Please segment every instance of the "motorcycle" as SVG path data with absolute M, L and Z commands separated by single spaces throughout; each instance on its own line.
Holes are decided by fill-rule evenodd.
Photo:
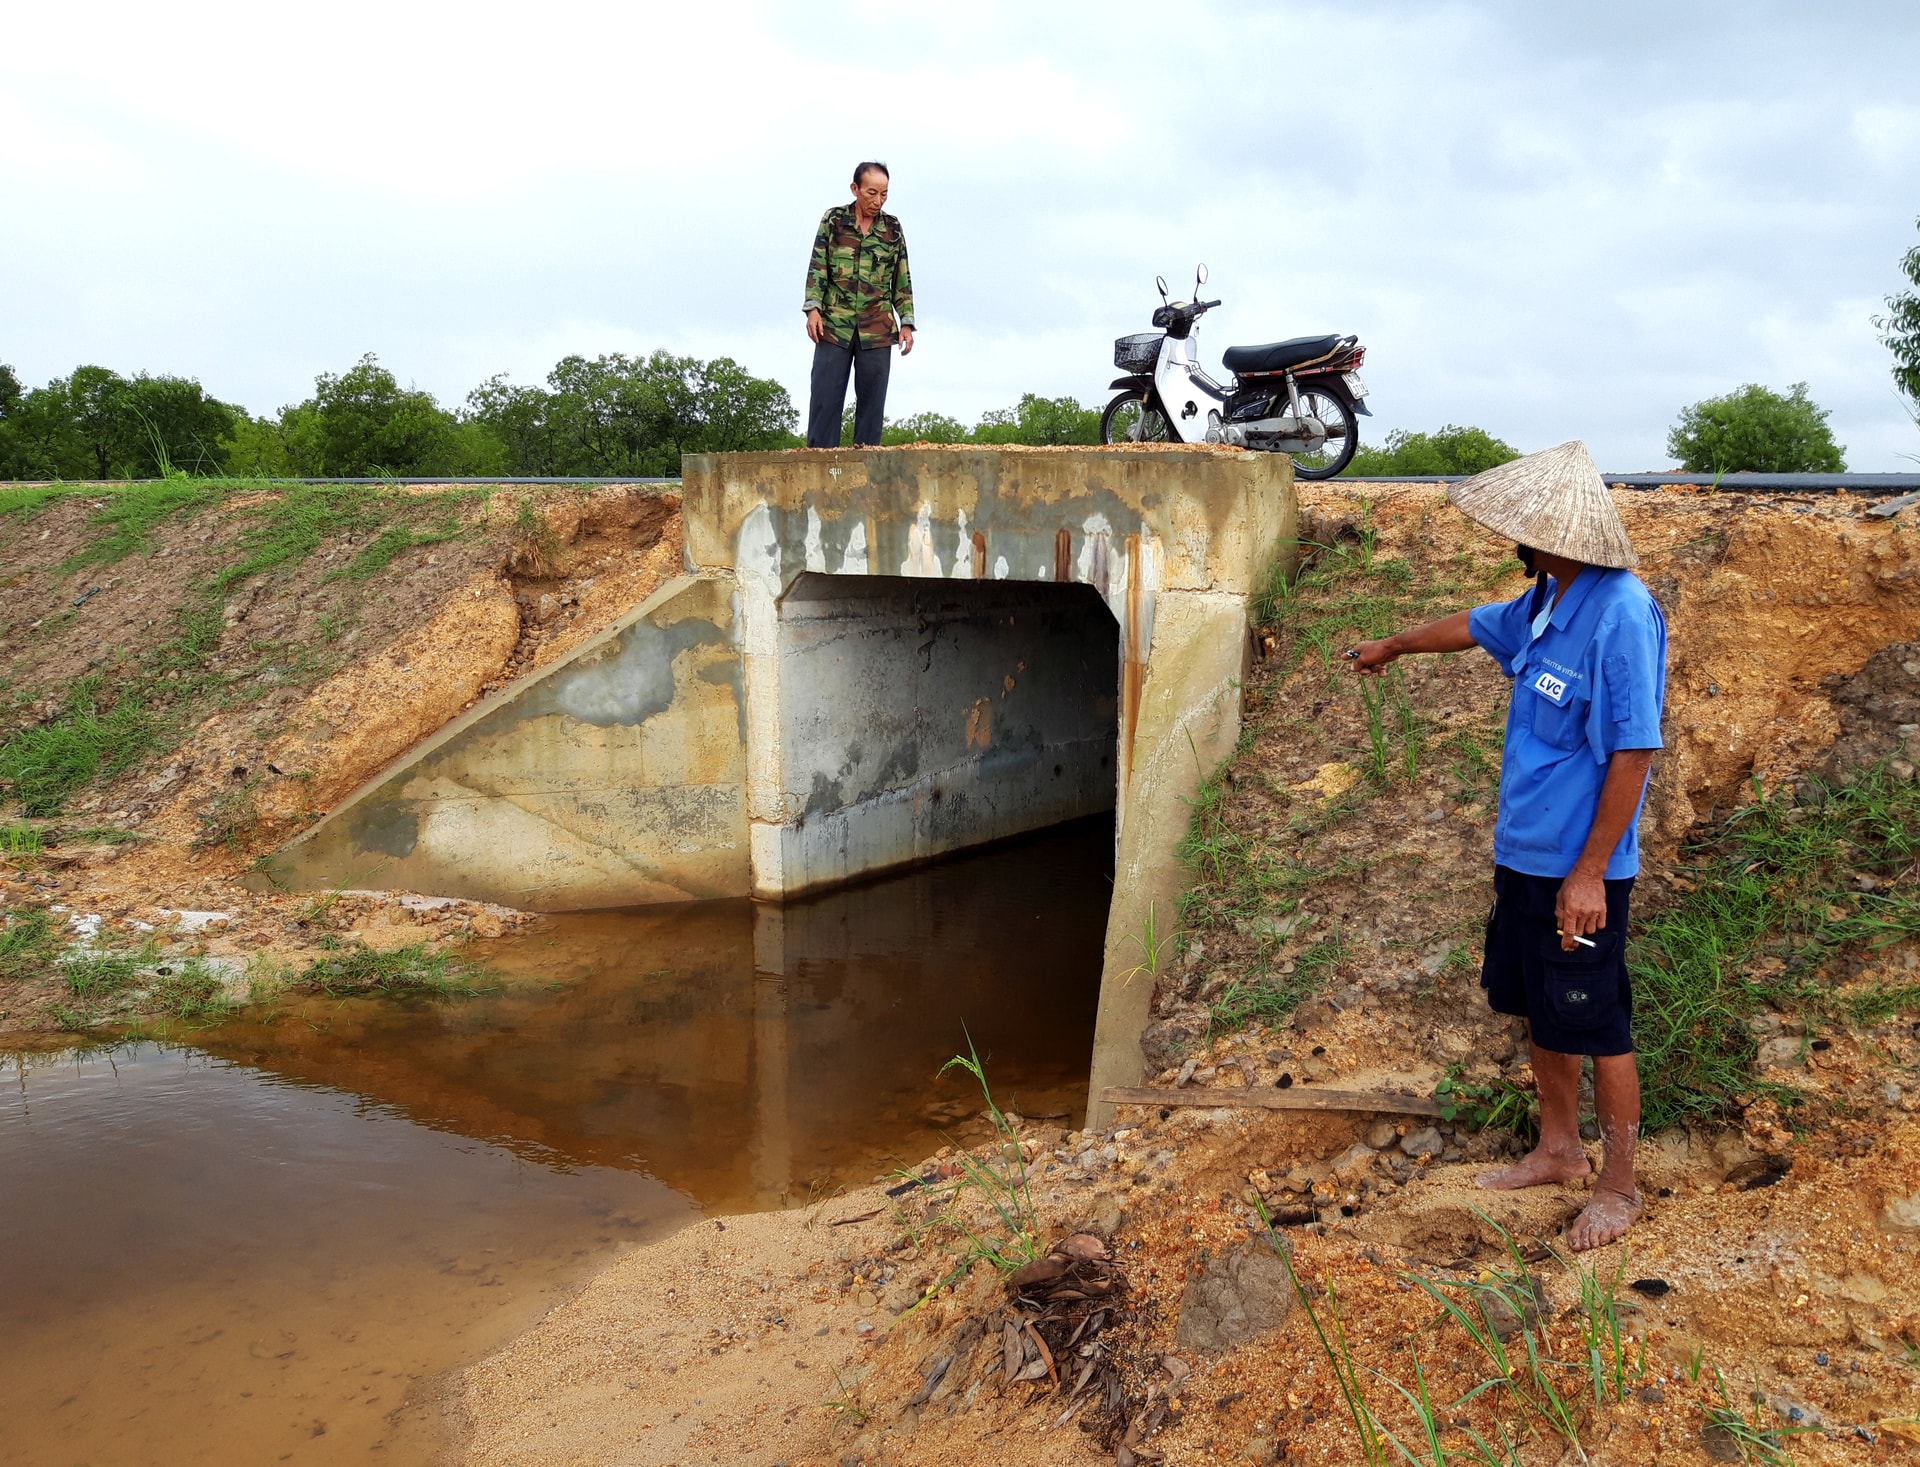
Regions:
M 1235 378 L 1229 387 L 1215 382 L 1199 365 L 1194 336 L 1199 318 L 1222 302 L 1198 299 L 1209 273 L 1203 263 L 1197 268 L 1194 301 L 1169 301 L 1165 277 L 1155 277 L 1163 303 L 1150 318 L 1158 331 L 1120 337 L 1115 343 L 1114 364 L 1126 374 L 1109 385 L 1122 391 L 1103 411 L 1100 440 L 1107 444 L 1137 442 L 1221 442 L 1292 455 L 1298 477 L 1315 480 L 1334 477 L 1348 465 L 1358 447 L 1357 416 L 1371 415 L 1365 401 L 1369 391 L 1357 372 L 1365 353 L 1356 336 L 1324 335 L 1226 349 L 1221 360 Z

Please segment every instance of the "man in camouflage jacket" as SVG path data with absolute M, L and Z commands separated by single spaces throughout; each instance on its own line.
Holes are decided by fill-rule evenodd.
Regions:
M 882 211 L 891 181 L 884 164 L 863 161 L 854 172 L 852 204 L 829 209 L 821 219 L 812 250 L 804 303 L 809 337 L 815 344 L 808 423 L 808 447 L 839 447 L 847 386 L 851 375 L 856 397 L 855 445 L 878 445 L 881 435 L 893 343 L 898 340 L 903 356 L 911 351 L 914 338 L 912 290 L 904 234 L 896 217 Z

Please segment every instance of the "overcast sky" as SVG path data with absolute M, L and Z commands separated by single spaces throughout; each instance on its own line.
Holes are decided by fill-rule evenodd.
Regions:
M 1920 5 L 1882 4 L 1195 3 L 622 4 L 335 0 L 329 4 L 103 3 L 8 7 L 0 61 L 0 357 L 36 384 L 84 363 L 197 376 L 214 395 L 271 413 L 368 351 L 451 406 L 492 373 L 537 382 L 563 354 L 653 350 L 728 357 L 785 383 L 803 412 L 809 351 L 798 306 L 812 230 L 863 155 L 886 159 L 911 251 L 922 340 L 894 371 L 891 416 L 932 408 L 970 419 L 1027 391 L 1105 401 L 1112 337 L 1146 328 L 1159 272 L 1181 293 L 1201 259 L 1224 306 L 1203 323 L 1201 353 L 1316 331 L 1357 332 L 1367 346 L 1375 441 L 1389 429 L 1476 423 L 1527 450 L 1582 436 L 1612 471 L 1666 467 L 1665 434 L 1681 405 L 1748 383 L 1809 383 L 1856 470 L 1912 469 L 1920 434 L 1904 413 L 1870 318 L 1901 281 L 1896 262 L 1920 237 Z

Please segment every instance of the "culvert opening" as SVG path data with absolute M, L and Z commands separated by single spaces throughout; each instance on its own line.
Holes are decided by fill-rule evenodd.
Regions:
M 1115 810 L 1121 661 L 1118 624 L 1100 594 L 1089 585 L 803 573 L 780 600 L 777 637 L 779 801 L 776 820 L 756 822 L 755 850 L 781 896 L 792 897 Z

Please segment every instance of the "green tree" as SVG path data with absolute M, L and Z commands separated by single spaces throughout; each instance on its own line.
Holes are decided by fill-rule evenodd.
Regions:
M 363 477 L 385 472 L 438 476 L 457 474 L 465 464 L 458 420 L 425 391 L 401 387 L 392 373 L 378 363 L 376 355 L 370 352 L 344 374 L 319 374 L 313 397 L 282 410 L 281 421 L 289 467 L 297 475 L 315 477 Z
M 888 446 L 923 442 L 933 444 L 958 444 L 970 441 L 970 431 L 957 419 L 937 412 L 925 411 L 900 420 L 888 422 L 883 429 L 882 444 Z M 851 425 L 849 421 L 846 432 L 850 443 Z
M 225 464 L 220 442 L 238 416 L 237 410 L 208 396 L 197 380 L 141 373 L 130 379 L 106 368 L 85 364 L 47 386 L 22 392 L 9 368 L 10 400 L 0 413 L 0 471 L 11 477 L 87 479 L 152 478 L 171 472 L 219 472 Z
M 285 437 L 280 423 L 272 418 L 255 418 L 241 411 L 220 443 L 226 472 L 234 477 L 273 479 L 293 477 Z
M 1388 433 L 1384 447 L 1359 447 L 1344 475 L 1371 477 L 1471 475 L 1520 457 L 1518 450 L 1480 428 L 1446 425 L 1432 434 L 1396 429 Z
M 16 479 L 28 476 L 23 472 L 25 457 L 17 436 L 20 415 L 24 402 L 25 392 L 12 366 L 0 362 L 0 479 Z
M 1913 288 L 1887 298 L 1888 315 L 1873 317 L 1873 324 L 1883 333 L 1879 340 L 1894 354 L 1893 376 L 1900 390 L 1920 409 L 1920 245 L 1916 245 L 1902 256 L 1900 267 Z
M 1038 446 L 1098 444 L 1101 410 L 1084 407 L 1073 397 L 1043 398 L 1029 392 L 1023 395 L 1012 410 L 992 410 L 984 414 L 971 435 L 973 442 Z
M 226 459 L 221 442 L 244 415 L 243 411 L 207 395 L 199 382 L 176 376 L 151 376 L 142 372 L 127 382 L 119 402 L 121 443 L 118 467 L 127 477 L 160 477 L 171 471 L 205 475 L 223 473 Z
M 1784 397 L 1758 384 L 1747 384 L 1733 393 L 1686 407 L 1668 437 L 1668 451 L 1686 471 L 1698 473 L 1761 472 L 1844 472 L 1844 448 L 1835 443 L 1826 422 L 1829 413 L 1809 400 L 1806 383 L 1798 383 Z
M 467 402 L 468 421 L 483 426 L 500 445 L 504 460 L 514 472 L 535 475 L 648 476 L 677 474 L 682 453 L 753 450 L 792 446 L 797 416 L 786 390 L 774 380 L 756 378 L 729 357 L 706 362 L 657 350 L 644 359 L 611 353 L 591 360 L 575 355 L 562 359 L 549 374 L 545 388 L 514 385 L 498 375 L 474 390 Z

